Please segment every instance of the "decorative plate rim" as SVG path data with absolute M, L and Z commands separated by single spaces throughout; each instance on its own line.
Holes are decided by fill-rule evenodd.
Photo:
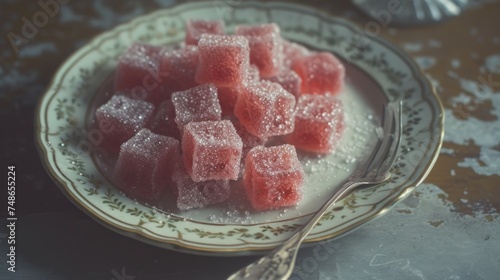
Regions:
M 190 253 L 212 255 L 216 253 L 224 255 L 228 253 L 248 254 L 259 253 L 272 249 L 276 246 L 276 241 L 270 245 L 252 246 L 251 242 L 244 248 L 239 247 L 221 246 L 216 248 L 210 247 L 197 246 L 182 242 L 177 238 L 158 237 L 152 232 L 146 229 L 131 228 L 123 225 L 123 221 L 111 221 L 102 217 L 99 209 L 93 209 L 81 201 L 70 189 L 67 183 L 55 172 L 49 159 L 52 147 L 48 147 L 43 138 L 48 132 L 42 131 L 42 110 L 44 106 L 44 102 L 53 90 L 58 90 L 63 79 L 61 71 L 65 69 L 69 71 L 77 58 L 82 56 L 93 47 L 103 43 L 109 37 L 129 29 L 134 26 L 151 20 L 165 13 L 174 13 L 179 10 L 184 9 L 189 10 L 196 7 L 201 7 L 210 3 L 204 2 L 182 4 L 150 13 L 121 24 L 112 29 L 99 34 L 65 60 L 58 68 L 46 89 L 38 102 L 35 113 L 35 143 L 43 165 L 50 177 L 63 192 L 68 199 L 79 208 L 101 224 L 123 235 L 157 246 Z M 437 160 L 444 136 L 444 109 L 441 101 L 434 87 L 414 61 L 398 47 L 382 38 L 371 38 L 391 51 L 404 61 L 411 70 L 412 75 L 424 89 L 428 89 L 428 92 L 423 92 L 421 96 L 431 98 L 430 103 L 436 104 L 437 120 L 436 135 L 430 135 L 438 138 L 429 142 L 430 149 L 435 144 L 435 148 L 430 155 L 430 159 L 426 164 L 423 170 L 411 184 L 398 186 L 402 188 L 400 193 L 388 201 L 373 212 L 369 212 L 368 216 L 363 215 L 353 223 L 342 229 L 329 234 L 308 238 L 306 242 L 312 244 L 319 241 L 341 236 L 357 228 L 368 221 L 382 216 L 396 203 L 407 197 L 427 176 Z M 324 12 L 314 8 L 302 5 L 283 2 L 256 2 L 251 1 L 240 4 L 244 7 L 264 7 L 268 8 L 287 7 L 312 13 L 322 18 L 331 18 L 354 30 L 355 24 L 345 19 L 334 17 Z M 257 224 L 231 224 L 243 228 L 252 227 Z M 206 222 L 190 220 L 198 224 L 206 224 Z M 306 214 L 302 217 L 306 217 L 313 214 Z

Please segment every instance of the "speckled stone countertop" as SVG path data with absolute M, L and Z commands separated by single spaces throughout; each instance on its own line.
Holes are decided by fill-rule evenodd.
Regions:
M 474 1 L 461 16 L 440 24 L 414 28 L 380 27 L 378 35 L 398 45 L 417 61 L 434 85 L 445 107 L 445 137 L 440 156 L 433 170 L 424 182 L 414 193 L 384 216 L 339 239 L 328 241 L 300 250 L 293 279 L 499 279 L 500 267 L 500 1 Z M 96 35 L 130 19 L 158 9 L 172 6 L 182 1 L 167 0 L 147 1 L 57 1 L 57 11 L 41 16 L 42 7 L 38 2 L 5 1 L 0 4 L 0 110 L 3 135 L 1 141 L 4 173 L 9 165 L 15 165 L 17 176 L 16 208 L 18 219 L 16 230 L 16 273 L 7 270 L 7 209 L 0 210 L 2 225 L 0 231 L 0 279 L 224 279 L 231 272 L 252 261 L 256 257 L 206 257 L 183 254 L 150 246 L 114 233 L 85 215 L 69 202 L 46 174 L 38 157 L 33 139 L 33 122 L 36 103 L 58 67 L 69 55 Z M 311 1 L 302 2 L 356 22 L 362 27 L 372 21 L 347 1 Z M 26 21 L 38 21 L 34 29 L 25 28 Z M 56 2 L 48 0 L 39 3 Z

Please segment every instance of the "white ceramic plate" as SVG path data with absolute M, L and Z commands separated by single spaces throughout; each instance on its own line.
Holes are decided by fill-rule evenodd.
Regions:
M 248 254 L 270 250 L 291 235 L 366 158 L 376 140 L 375 128 L 379 125 L 379 117 L 383 103 L 402 98 L 404 106 L 404 130 L 401 147 L 391 180 L 376 187 L 360 189 L 343 199 L 328 213 L 308 237 L 306 242 L 313 242 L 339 236 L 384 213 L 395 203 L 405 198 L 426 176 L 437 158 L 443 137 L 443 111 L 439 100 L 429 83 L 414 63 L 398 49 L 382 39 L 369 36 L 349 22 L 306 7 L 287 3 L 261 3 L 245 1 L 234 6 L 214 6 L 212 2 L 191 3 L 143 16 L 102 34 L 76 52 L 60 67 L 47 91 L 40 100 L 36 115 L 36 140 L 43 163 L 49 174 L 71 201 L 102 224 L 122 234 L 165 248 L 201 254 Z M 96 103 L 98 89 L 114 71 L 118 55 L 135 40 L 158 45 L 176 44 L 184 40 L 184 21 L 190 18 L 223 19 L 229 31 L 237 24 L 254 24 L 266 22 L 277 22 L 284 37 L 318 50 L 333 52 L 347 64 L 347 88 L 341 96 L 346 109 L 347 128 L 335 153 L 323 158 L 299 155 L 307 174 L 304 197 L 297 207 L 273 211 L 261 212 L 252 211 L 245 199 L 237 198 L 242 186 L 237 181 L 233 186 L 234 191 L 230 202 L 196 210 L 177 211 L 167 191 L 161 199 L 149 205 L 139 203 L 125 196 L 110 183 L 99 169 L 89 141 L 94 132 L 89 126 Z

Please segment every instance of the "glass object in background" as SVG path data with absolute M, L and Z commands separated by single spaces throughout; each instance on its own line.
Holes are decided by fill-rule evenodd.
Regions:
M 384 26 L 389 24 L 404 25 L 410 26 L 436 23 L 444 21 L 452 17 L 459 16 L 469 3 L 469 0 L 353 0 L 353 3 L 365 13 L 371 17 L 384 23 Z

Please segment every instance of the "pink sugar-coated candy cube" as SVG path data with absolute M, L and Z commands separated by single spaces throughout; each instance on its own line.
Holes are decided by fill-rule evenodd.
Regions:
M 242 157 L 243 161 L 249 151 L 253 148 L 257 146 L 261 146 L 265 144 L 267 141 L 267 139 L 260 139 L 259 137 L 255 136 L 248 132 L 244 126 L 235 118 L 234 117 L 231 121 L 236 130 L 237 134 L 239 135 L 242 140 L 243 145 L 242 152 Z
M 247 195 L 253 207 L 257 210 L 267 210 L 296 205 L 300 200 L 302 191 L 301 189 L 304 182 L 304 171 L 299 161 L 294 147 L 286 144 L 285 145 L 269 147 L 258 146 L 252 149 L 247 155 L 245 161 L 245 168 L 243 177 L 244 185 Z
M 117 187 L 127 194 L 135 198 L 148 199 L 148 200 L 156 198 L 169 184 L 174 169 L 174 165 L 177 161 L 179 157 L 179 141 L 173 138 L 156 134 L 147 129 L 142 129 L 133 137 L 126 142 L 122 144 L 113 175 L 113 180 Z
M 160 64 L 159 73 L 161 80 L 162 91 L 166 99 L 170 98 L 170 94 L 176 91 L 183 91 L 198 85 L 195 80 L 195 74 L 199 59 L 198 47 L 189 45 L 178 49 L 164 49 L 160 54 L 161 59 Z
M 200 39 L 202 34 L 213 34 L 220 35 L 224 34 L 225 25 L 222 20 L 188 20 L 186 23 L 186 34 L 185 41 L 186 45 L 197 45 Z
M 272 23 L 270 24 L 264 24 L 256 26 L 241 25 L 236 27 L 235 34 L 244 36 L 248 39 L 250 48 L 250 63 L 254 64 L 258 67 L 261 77 L 271 77 L 277 75 L 282 65 L 283 56 L 281 50 L 281 43 L 280 30 L 277 24 Z
M 229 116 L 234 115 L 234 108 L 240 91 L 244 90 L 243 87 L 251 83 L 260 81 L 260 78 L 258 68 L 254 65 L 250 65 L 250 68 L 248 69 L 247 76 L 245 80 L 242 85 L 234 87 L 218 87 L 218 97 L 219 101 L 222 111 L 222 116 Z
M 301 92 L 308 94 L 330 94 L 335 95 L 339 94 L 343 87 L 345 74 L 345 67 L 337 58 L 330 53 L 326 52 L 320 52 L 301 57 L 294 61 L 293 66 L 293 70 L 302 78 L 302 83 Z
M 219 87 L 234 87 L 242 84 L 246 77 L 249 65 L 249 48 L 248 41 L 244 36 L 228 35 L 217 35 L 203 34 L 198 44 L 199 54 L 199 64 L 196 73 L 195 79 L 199 84 L 212 83 Z
M 181 133 L 184 126 L 191 122 L 209 121 L 210 120 L 215 121 L 221 119 L 221 108 L 218 100 L 217 89 L 213 84 L 205 84 L 180 92 L 174 92 L 172 95 L 172 100 L 175 110 L 175 121 L 177 124 Z
M 287 69 L 282 69 L 278 75 L 270 78 L 265 79 L 279 84 L 284 88 L 284 89 L 293 95 L 297 98 L 298 98 L 301 92 L 301 86 L 302 80 L 297 73 L 296 74 L 293 70 Z
M 294 96 L 282 88 L 279 84 L 266 81 L 262 81 L 248 85 L 240 93 L 237 100 L 234 111 L 235 115 L 248 132 L 262 139 L 265 139 L 271 136 L 284 135 L 292 132 L 294 128 L 294 109 L 296 101 Z
M 148 128 L 154 133 L 175 138 L 176 139 L 180 140 L 181 138 L 177 123 L 175 121 L 175 109 L 173 104 L 171 100 L 166 100 L 157 107 L 155 112 L 149 123 Z
M 125 92 L 127 96 L 136 99 L 141 99 L 152 103 L 156 106 L 162 99 L 159 70 L 161 49 L 160 47 L 139 43 L 134 43 L 119 57 L 114 80 L 114 87 L 115 91 Z
M 216 121 L 192 122 L 184 126 L 184 132 L 182 142 L 182 147 L 185 167 L 193 180 L 197 182 L 211 180 L 237 180 L 239 172 L 239 166 L 242 150 L 242 141 L 236 132 L 235 128 L 229 120 Z
M 287 142 L 302 150 L 322 154 L 330 153 L 334 149 L 342 134 L 344 126 L 344 118 L 343 107 L 341 101 L 335 97 L 330 95 L 311 95 L 307 94 L 301 96 L 298 101 L 295 119 L 295 128 L 293 132 L 287 136 Z
M 229 180 L 213 180 L 198 182 L 193 181 L 181 163 L 172 176 L 174 183 L 172 186 L 173 190 L 177 197 L 176 200 L 177 207 L 181 210 L 188 210 L 194 208 L 200 208 L 225 201 L 228 199 L 230 192 Z
M 299 58 L 300 58 L 309 54 L 309 50 L 305 47 L 297 43 L 286 41 L 288 40 L 282 39 L 283 62 L 283 67 L 288 69 L 292 68 L 293 62 Z
M 222 112 L 222 116 L 230 116 L 234 114 L 234 109 L 239 93 L 242 89 L 241 87 L 219 87 L 217 93 L 218 93 L 218 97 L 219 103 L 221 107 Z
M 114 95 L 108 102 L 100 106 L 96 111 L 95 115 L 100 127 L 105 127 L 106 129 L 102 130 L 103 136 L 101 143 L 95 144 L 112 153 L 118 153 L 121 144 L 132 137 L 147 124 L 153 114 L 154 108 L 152 104 L 145 101 L 132 99 L 122 95 Z

